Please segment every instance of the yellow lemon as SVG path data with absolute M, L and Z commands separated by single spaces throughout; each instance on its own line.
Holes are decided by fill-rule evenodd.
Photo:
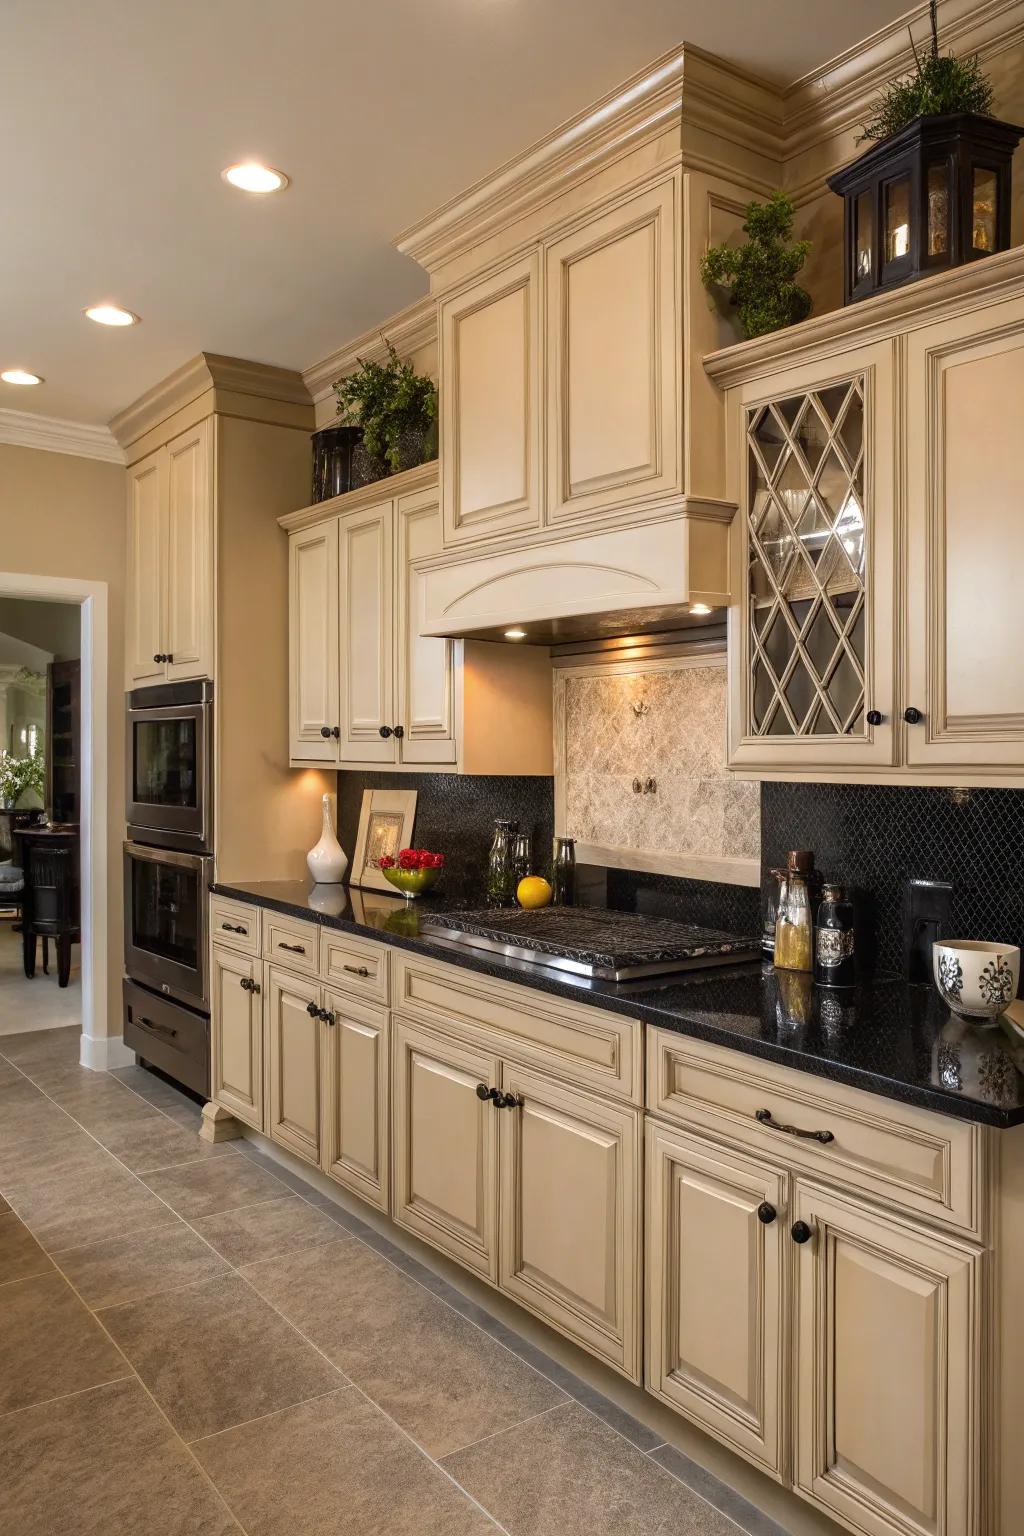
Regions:
M 548 881 L 538 876 L 527 876 L 520 881 L 517 890 L 517 901 L 522 908 L 529 910 L 540 908 L 548 905 L 552 898 L 552 888 Z

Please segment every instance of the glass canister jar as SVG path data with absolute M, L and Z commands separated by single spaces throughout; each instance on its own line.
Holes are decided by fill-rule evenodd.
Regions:
M 518 885 L 520 881 L 530 875 L 532 864 L 532 839 L 528 832 L 521 831 L 515 834 L 513 848 L 514 880 L 514 891 L 518 890 Z
M 575 904 L 576 886 L 575 840 L 567 837 L 556 837 L 554 843 L 552 866 L 552 904 L 556 906 L 571 906 Z
M 494 907 L 506 907 L 514 904 L 516 883 L 514 842 L 517 826 L 515 820 L 498 820 L 494 823 L 494 835 L 488 858 L 487 885 L 487 905 Z
M 770 869 L 767 874 L 765 884 L 765 900 L 761 950 L 770 962 L 774 957 L 777 918 L 782 884 L 785 878 L 785 869 Z
M 780 969 L 808 972 L 813 972 L 813 919 L 808 882 L 813 870 L 813 855 L 805 851 L 793 851 L 788 856 L 785 880 L 780 891 L 773 964 Z
M 856 979 L 854 909 L 843 887 L 836 883 L 825 883 L 818 912 L 815 933 L 815 949 L 814 972 L 816 982 L 820 985 L 839 988 L 854 986 Z

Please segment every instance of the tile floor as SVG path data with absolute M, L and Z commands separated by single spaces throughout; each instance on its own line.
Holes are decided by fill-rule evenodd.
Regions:
M 0 1038 L 0 1502 L 5 1528 L 24 1536 L 211 1536 L 310 1533 L 325 1536 L 698 1536 L 784 1536 L 778 1526 L 659 1437 L 371 1228 L 244 1141 L 211 1147 L 198 1140 L 199 1109 L 176 1090 L 136 1067 L 101 1076 L 77 1067 L 78 1030 L 59 1028 Z
M 55 947 L 52 941 L 49 947 L 49 975 L 44 975 L 42 969 L 42 942 L 37 940 L 37 975 L 30 980 L 24 976 L 21 934 L 13 933 L 14 919 L 0 916 L 0 1036 L 81 1023 L 81 990 L 80 945 L 74 945 L 72 951 L 72 968 L 69 986 L 64 989 L 58 987 Z

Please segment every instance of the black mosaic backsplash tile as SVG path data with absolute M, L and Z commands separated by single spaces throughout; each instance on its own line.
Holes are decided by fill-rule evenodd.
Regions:
M 860 958 L 867 974 L 902 975 L 909 879 L 943 880 L 953 883 L 951 933 L 943 936 L 1024 944 L 1024 790 L 974 789 L 958 804 L 963 792 L 943 788 L 792 783 L 768 783 L 761 786 L 762 868 L 781 865 L 789 848 L 812 848 L 818 870 L 854 889 L 858 909 Z
M 338 774 L 339 840 L 351 859 L 354 853 L 363 791 L 368 788 L 415 789 L 418 793 L 414 839 L 415 845 L 445 854 L 446 866 L 441 888 L 446 896 L 477 900 L 485 889 L 487 861 L 496 818 L 512 819 L 532 835 L 535 863 L 540 871 L 550 864 L 553 835 L 553 780 L 549 777 L 476 776 L 438 773 L 402 774 L 379 772 L 342 771 Z

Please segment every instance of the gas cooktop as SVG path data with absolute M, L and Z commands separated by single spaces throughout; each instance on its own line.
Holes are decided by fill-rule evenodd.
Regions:
M 759 942 L 699 926 L 631 913 L 584 908 L 549 908 L 531 911 L 517 909 L 452 911 L 422 916 L 422 934 L 584 976 L 619 981 L 729 964 L 760 957 Z

